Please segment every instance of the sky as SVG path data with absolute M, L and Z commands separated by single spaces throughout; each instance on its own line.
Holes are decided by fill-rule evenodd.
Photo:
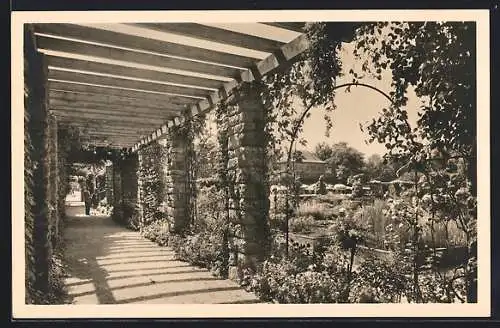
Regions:
M 311 115 L 304 123 L 304 130 L 302 135 L 307 141 L 306 149 L 313 150 L 315 145 L 321 142 L 326 142 L 330 144 L 341 142 L 346 142 L 351 146 L 362 152 L 368 157 L 373 154 L 383 155 L 386 150 L 384 146 L 376 141 L 368 146 L 365 142 L 370 138 L 367 133 L 360 130 L 359 123 L 363 124 L 378 116 L 379 112 L 385 107 L 389 105 L 388 100 L 382 95 L 373 90 L 362 87 L 352 87 L 349 94 L 342 89 L 338 89 L 335 98 L 336 110 L 330 114 L 333 122 L 333 128 L 331 129 L 329 138 L 325 136 L 326 126 L 324 119 L 324 115 L 325 111 L 315 107 L 311 111 Z M 412 88 L 408 95 L 408 99 L 407 109 L 410 123 L 413 127 L 417 119 L 417 113 L 422 103 L 415 94 Z M 375 86 L 388 94 L 391 90 L 391 75 L 390 71 L 385 71 L 381 80 L 365 77 L 361 82 Z M 347 44 L 342 52 L 341 57 L 344 72 L 348 72 L 350 68 L 357 68 L 360 63 L 353 58 L 352 51 L 352 44 Z M 353 81 L 351 77 L 346 76 L 338 80 L 337 84 Z M 297 145 L 297 149 L 305 148 Z

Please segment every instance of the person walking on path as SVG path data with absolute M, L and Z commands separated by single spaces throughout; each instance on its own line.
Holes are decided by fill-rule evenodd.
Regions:
M 84 188 L 83 195 L 85 206 L 85 215 L 90 215 L 91 200 L 91 196 L 89 191 L 88 188 Z

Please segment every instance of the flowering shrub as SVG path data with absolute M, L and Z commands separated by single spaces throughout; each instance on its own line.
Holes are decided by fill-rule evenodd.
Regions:
M 345 301 L 346 281 L 346 272 L 345 262 L 339 261 L 337 255 L 318 253 L 311 253 L 306 246 L 295 243 L 290 248 L 289 258 L 274 256 L 262 263 L 257 272 L 245 271 L 241 284 L 248 290 L 252 291 L 264 301 L 282 303 L 337 303 Z
M 168 244 L 169 232 L 168 234 L 169 228 L 168 221 L 164 220 L 157 220 L 159 221 L 154 221 L 142 229 L 142 233 L 144 237 L 160 245 L 160 246 L 164 246 Z

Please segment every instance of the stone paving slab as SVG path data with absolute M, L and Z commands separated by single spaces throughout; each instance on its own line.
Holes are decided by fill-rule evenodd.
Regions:
M 144 238 L 137 232 L 131 231 L 117 225 L 109 217 L 95 216 L 68 216 L 65 232 L 66 249 L 65 253 L 68 275 L 65 282 L 72 304 L 128 304 L 132 303 L 175 304 L 260 303 L 255 295 L 244 290 L 235 282 L 214 277 L 208 270 L 192 266 L 185 262 L 175 260 L 173 249 L 166 247 L 162 247 Z

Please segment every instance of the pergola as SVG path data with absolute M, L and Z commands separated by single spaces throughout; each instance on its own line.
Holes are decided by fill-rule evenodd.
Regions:
M 302 31 L 304 23 L 285 23 L 198 24 L 190 23 L 61 24 L 57 23 L 34 24 L 37 51 L 44 54 L 48 71 L 48 107 L 60 125 L 68 125 L 78 128 L 85 137 L 83 142 L 88 145 L 125 148 L 135 151 L 162 136 L 170 127 L 182 124 L 187 115 L 194 115 L 209 110 L 220 101 L 230 96 L 233 90 L 239 83 L 257 80 L 276 69 L 288 66 L 309 45 Z

